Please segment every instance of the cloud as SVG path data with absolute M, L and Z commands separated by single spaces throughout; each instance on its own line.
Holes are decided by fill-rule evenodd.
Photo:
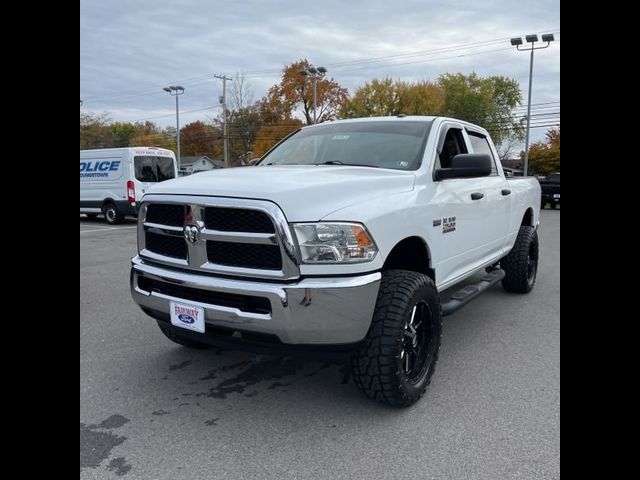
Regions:
M 404 80 L 435 79 L 442 73 L 475 71 L 481 75 L 505 75 L 519 80 L 525 98 L 529 71 L 528 54 L 516 51 L 508 42 L 510 36 L 557 31 L 559 27 L 559 0 L 514 3 L 505 1 L 461 2 L 412 0 L 284 1 L 203 2 L 199 0 L 172 2 L 165 0 L 82 0 L 80 20 L 80 63 L 83 109 L 96 112 L 107 111 L 114 120 L 130 121 L 152 117 L 160 125 L 172 125 L 176 121 L 172 116 L 175 100 L 161 90 L 164 85 L 177 84 L 185 86 L 185 94 L 180 97 L 180 111 L 195 111 L 181 115 L 182 123 L 216 115 L 222 82 L 212 77 L 214 73 L 231 76 L 239 72 L 248 72 L 247 79 L 256 99 L 262 97 L 271 85 L 278 83 L 282 66 L 303 58 L 329 69 L 329 75 L 352 92 L 366 81 L 387 76 Z M 559 36 L 556 32 L 558 41 L 535 55 L 533 102 L 559 101 Z M 544 137 L 544 129 L 539 129 L 532 137 L 538 139 Z M 366 64 L 360 61 L 380 57 L 388 58 Z M 414 52 L 432 52 L 428 54 L 405 56 Z

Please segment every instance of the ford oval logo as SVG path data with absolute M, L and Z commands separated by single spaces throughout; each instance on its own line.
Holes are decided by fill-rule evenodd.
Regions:
M 191 324 L 192 324 L 196 321 L 195 320 L 191 315 L 184 313 L 180 313 L 182 314 L 178 314 L 178 319 L 184 323 Z

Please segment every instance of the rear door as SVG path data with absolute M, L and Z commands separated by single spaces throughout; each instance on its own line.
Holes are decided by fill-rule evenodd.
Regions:
M 492 171 L 490 176 L 482 178 L 484 198 L 482 199 L 483 207 L 483 228 L 479 235 L 485 251 L 485 255 L 489 257 L 499 255 L 504 244 L 508 232 L 511 215 L 511 193 L 506 178 L 500 174 L 497 165 L 497 157 L 494 153 L 487 135 L 480 131 L 467 127 L 467 132 L 472 152 L 491 155 L 492 161 Z
M 142 155 L 136 154 L 133 159 L 133 176 L 135 184 L 135 189 L 136 201 L 139 201 L 149 187 L 154 184 L 163 181 L 175 178 L 176 174 L 176 163 L 173 157 L 149 154 Z

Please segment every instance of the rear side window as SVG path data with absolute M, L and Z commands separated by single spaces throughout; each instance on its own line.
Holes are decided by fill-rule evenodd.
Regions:
M 145 182 L 159 182 L 174 178 L 175 174 L 173 162 L 173 159 L 168 157 L 144 156 L 139 156 L 134 158 L 134 164 L 135 178 L 140 181 Z
M 495 162 L 495 158 L 488 142 L 488 139 L 483 135 L 475 132 L 467 131 L 473 151 L 473 153 L 489 154 L 492 159 L 492 164 L 491 175 L 497 175 L 497 168 Z

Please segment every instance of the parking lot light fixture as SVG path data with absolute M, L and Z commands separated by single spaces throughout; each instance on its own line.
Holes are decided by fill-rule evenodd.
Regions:
M 325 67 L 322 66 L 318 67 L 310 66 L 306 68 L 299 71 L 299 75 L 310 78 L 312 82 L 313 96 L 313 123 L 316 124 L 317 122 L 317 81 L 323 78 L 327 71 Z
M 525 35 L 525 41 L 532 45 L 529 47 L 521 47 L 523 44 L 522 38 L 519 37 L 511 38 L 510 42 L 512 46 L 516 46 L 518 51 L 530 51 L 530 57 L 529 80 L 528 88 L 527 111 L 527 120 L 525 142 L 524 170 L 523 175 L 527 177 L 528 173 L 529 141 L 530 137 L 530 116 L 532 96 L 532 78 L 534 54 L 534 50 L 547 48 L 554 39 L 554 34 L 542 34 L 542 41 L 546 44 L 535 47 L 535 44 L 538 40 L 538 34 Z
M 183 86 L 177 85 L 171 85 L 163 88 L 163 90 L 176 98 L 176 131 L 177 153 L 177 163 L 178 171 L 180 171 L 180 164 L 181 166 L 180 157 L 180 137 L 179 114 L 179 107 L 178 96 L 183 94 L 185 90 Z

